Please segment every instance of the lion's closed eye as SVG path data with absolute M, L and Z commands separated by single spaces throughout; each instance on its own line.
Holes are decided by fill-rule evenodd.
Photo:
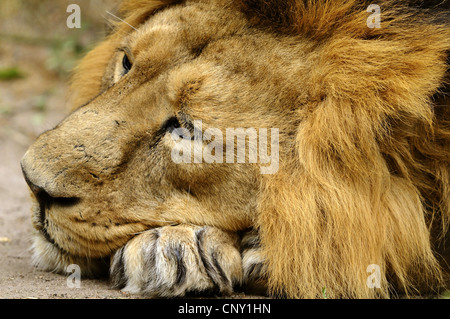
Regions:
M 194 140 L 194 126 L 191 121 L 184 116 L 181 115 L 180 118 L 174 116 L 165 121 L 160 128 L 159 133 L 163 134 L 167 133 L 171 134 L 175 137 L 190 140 Z
M 175 132 L 181 129 L 181 125 L 177 117 L 171 117 L 165 122 L 163 124 L 160 130 L 161 133 L 163 134 L 167 133 L 172 134 L 175 130 Z

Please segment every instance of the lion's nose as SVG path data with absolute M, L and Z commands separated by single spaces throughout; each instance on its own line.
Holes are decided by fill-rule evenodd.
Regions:
M 32 192 L 36 195 L 42 192 L 46 192 L 45 191 L 43 187 L 36 184 L 36 182 L 32 181 L 30 177 L 30 170 L 27 164 L 26 165 L 26 160 L 27 154 L 25 154 L 20 163 L 23 175 L 25 180 Z
M 35 195 L 37 195 L 41 193 L 46 193 L 45 189 L 44 188 L 33 183 L 30 179 L 27 173 L 27 171 L 24 167 L 23 163 L 21 162 L 22 173 L 23 173 L 24 178 L 30 189 Z
M 20 163 L 24 178 L 26 182 L 31 190 L 37 197 L 41 195 L 45 197 L 54 198 L 74 198 L 73 194 L 66 191 L 64 185 L 60 185 L 60 183 L 55 183 L 55 179 L 53 174 L 47 170 L 49 165 L 43 165 L 41 161 L 37 160 L 33 160 L 35 157 L 33 152 L 28 151 L 23 157 Z
M 38 185 L 30 179 L 29 175 L 29 171 L 27 169 L 23 159 L 21 163 L 22 172 L 25 180 L 29 187 L 32 192 L 39 203 L 41 208 L 42 213 L 43 212 L 45 211 L 44 207 L 49 207 L 52 201 L 52 198 L 44 188 L 44 187 Z
M 22 159 L 21 164 L 22 171 L 26 182 L 41 206 L 41 207 L 50 207 L 51 204 L 56 203 L 62 206 L 69 206 L 75 204 L 80 200 L 76 197 L 58 196 L 46 190 L 45 186 L 41 185 L 34 181 L 30 178 L 30 174 L 24 159 Z

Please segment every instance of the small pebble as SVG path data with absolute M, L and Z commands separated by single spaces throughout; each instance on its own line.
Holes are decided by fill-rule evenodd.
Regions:
M 11 242 L 10 238 L 6 237 L 0 237 L 0 243 L 6 243 Z

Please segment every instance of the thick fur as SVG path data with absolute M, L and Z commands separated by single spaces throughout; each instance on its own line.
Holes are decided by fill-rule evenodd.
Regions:
M 135 237 L 113 255 L 111 266 L 111 274 L 113 285 L 129 292 L 136 293 L 143 292 L 149 296 L 164 297 L 182 296 L 186 293 L 212 291 L 216 293 L 227 295 L 232 293 L 234 287 L 242 284 L 243 269 L 236 234 L 225 233 L 212 227 L 206 227 L 183 225 L 177 226 L 156 228 Z
M 450 215 L 450 132 L 449 73 L 450 31 L 446 6 L 424 6 L 418 1 L 381 1 L 381 28 L 367 27 L 369 1 L 350 0 L 284 1 L 239 0 L 235 1 L 139 1 L 125 1 L 121 10 L 127 23 L 118 23 L 116 31 L 82 60 L 71 82 L 73 113 L 54 129 L 41 135 L 22 160 L 22 167 L 36 199 L 34 225 L 38 231 L 34 247 L 37 265 L 61 271 L 69 260 L 83 260 L 87 273 L 94 261 L 112 256 L 112 272 L 115 284 L 153 295 L 171 296 L 215 287 L 223 293 L 230 293 L 230 282 L 266 285 L 271 295 L 298 298 L 317 298 L 326 287 L 328 297 L 389 297 L 401 293 L 412 294 L 442 290 L 448 277 L 448 226 Z M 255 164 L 174 164 L 170 157 L 171 141 L 162 130 L 170 118 L 202 120 L 204 126 L 222 129 L 242 127 L 279 128 L 280 161 L 277 173 L 263 176 Z M 205 254 L 194 243 L 204 225 L 213 229 L 210 244 L 215 253 Z M 367 286 L 370 264 L 380 268 L 380 289 Z M 239 248 L 233 233 L 254 229 L 242 238 L 242 262 L 235 259 Z M 127 52 L 134 66 L 127 75 L 122 72 L 123 51 Z M 209 260 L 217 266 L 210 272 L 198 262 L 209 256 L 227 256 Z M 177 287 L 177 271 L 185 267 L 190 277 Z M 164 257 L 155 257 L 162 247 L 173 247 Z M 166 242 L 156 243 L 155 234 L 162 232 Z M 221 245 L 214 244 L 222 231 Z M 157 277 L 147 277 L 156 269 Z M 145 251 L 154 251 L 151 259 Z

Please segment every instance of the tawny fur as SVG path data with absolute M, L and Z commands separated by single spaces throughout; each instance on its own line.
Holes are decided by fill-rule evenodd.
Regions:
M 413 11 L 399 1 L 379 1 L 382 11 L 381 28 L 369 29 L 366 23 L 368 2 L 352 0 L 326 1 L 218 1 L 187 1 L 202 3 L 202 10 L 215 3 L 221 9 L 205 15 L 204 19 L 216 13 L 228 18 L 222 32 L 231 39 L 208 49 L 203 64 L 199 63 L 172 77 L 164 90 L 154 84 L 150 89 L 158 91 L 153 101 L 166 101 L 164 93 L 170 95 L 170 102 L 188 107 L 191 117 L 202 119 L 206 125 L 220 127 L 280 127 L 280 168 L 275 175 L 260 176 L 251 168 L 232 166 L 229 170 L 220 166 L 215 173 L 207 174 L 201 169 L 174 170 L 173 174 L 188 174 L 199 200 L 194 202 L 187 196 L 176 196 L 157 208 L 154 218 L 166 217 L 170 221 L 212 225 L 230 231 L 237 231 L 252 226 L 259 230 L 271 294 L 299 298 L 317 298 L 325 287 L 329 297 L 390 297 L 393 292 L 410 294 L 440 290 L 448 278 L 446 266 L 450 254 L 445 251 L 450 211 L 450 117 L 448 91 L 448 54 L 450 50 L 450 28 L 443 18 L 419 10 Z M 130 93 L 126 86 L 101 93 L 105 74 L 121 41 L 134 30 L 123 22 L 110 37 L 88 54 L 77 69 L 71 85 L 73 109 L 87 103 L 86 108 L 99 112 L 108 107 L 105 94 L 117 97 Z M 128 23 L 144 32 L 153 14 L 173 8 L 179 1 L 141 1 L 124 1 L 122 12 Z M 96 249 L 96 258 L 112 252 L 132 237 L 129 233 L 164 224 L 152 221 L 137 223 L 146 213 L 140 211 L 129 217 L 134 224 L 111 246 Z M 155 49 L 149 69 L 156 73 L 176 52 L 166 53 L 167 47 L 154 43 Z M 217 31 L 210 29 L 186 34 L 193 48 L 205 46 L 204 39 L 217 39 Z M 367 287 L 368 266 L 373 264 L 381 266 L 381 290 Z M 133 43 L 135 55 L 143 55 L 151 40 L 137 37 Z M 139 110 L 126 116 L 112 108 L 111 120 L 119 114 L 128 120 L 146 118 Z M 66 121 L 74 131 L 84 118 L 77 113 Z M 240 199 L 231 204 L 230 199 L 239 192 L 250 194 L 250 200 Z M 211 61 L 219 61 L 232 75 L 216 68 Z M 153 115 L 159 126 L 165 117 L 158 111 Z M 233 99 L 239 98 L 239 112 L 233 113 Z M 212 187 L 223 179 L 232 180 L 229 185 Z M 128 179 L 145 173 L 133 171 Z M 244 203 L 245 208 L 236 208 L 236 203 Z M 131 167 L 145 167 L 132 161 Z M 34 156 L 36 162 L 44 161 L 40 156 Z M 88 127 L 101 127 L 101 121 Z M 188 187 L 180 181 L 175 187 Z M 106 138 L 105 133 L 91 138 Z

